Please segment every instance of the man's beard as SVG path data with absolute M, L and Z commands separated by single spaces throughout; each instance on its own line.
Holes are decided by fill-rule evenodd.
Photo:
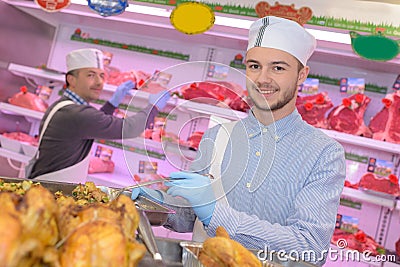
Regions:
M 257 102 L 259 101 L 255 101 L 252 99 L 253 104 L 260 110 L 267 111 L 275 111 L 279 110 L 285 106 L 296 96 L 297 88 L 297 84 L 298 83 L 294 84 L 293 89 L 289 91 L 286 91 L 282 98 L 283 99 L 279 98 L 277 103 L 270 105 L 269 105 L 268 101 L 264 99 L 266 105 L 259 105 L 261 104 Z M 261 94 L 257 87 L 253 87 L 254 90 Z

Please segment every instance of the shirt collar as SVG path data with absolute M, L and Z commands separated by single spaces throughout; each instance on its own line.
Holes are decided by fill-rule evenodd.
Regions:
M 88 103 L 82 98 L 80 96 L 73 92 L 68 88 L 64 91 L 64 93 L 63 95 L 69 98 L 74 102 L 77 104 L 84 105 L 88 105 Z
M 284 118 L 279 120 L 274 123 L 270 125 L 266 126 L 260 123 L 256 118 L 251 110 L 249 112 L 247 117 L 243 121 L 245 127 L 248 133 L 249 138 L 255 137 L 263 132 L 269 132 L 277 142 L 291 131 L 297 123 L 298 124 L 302 119 L 296 108 L 293 112 Z

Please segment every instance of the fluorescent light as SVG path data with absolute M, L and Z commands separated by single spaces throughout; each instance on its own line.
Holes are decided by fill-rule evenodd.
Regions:
M 314 36 L 317 40 L 334 42 L 346 44 L 351 44 L 351 39 L 349 34 L 340 33 L 324 31 L 320 30 L 312 29 L 305 29 Z
M 311 29 L 305 29 L 309 32 L 318 40 L 325 41 L 347 44 L 351 44 L 351 40 L 349 34 L 339 33 L 319 30 Z M 126 12 L 136 13 L 161 17 L 170 17 L 171 11 L 167 9 L 155 7 L 139 5 L 129 4 L 125 11 Z M 249 29 L 250 25 L 255 21 L 251 20 L 233 18 L 221 16 L 215 16 L 215 25 L 222 26 L 244 29 Z M 71 3 L 79 5 L 88 5 L 86 0 L 71 0 Z
M 125 11 L 142 14 L 149 15 L 157 16 L 162 17 L 169 17 L 171 13 L 171 11 L 164 9 L 154 7 L 144 6 L 129 4 L 129 5 L 125 10 Z
M 213 24 L 217 25 L 231 27 L 239 28 L 244 29 L 249 29 L 254 20 L 248 20 L 233 18 L 226 17 L 220 16 L 215 16 L 215 23 Z

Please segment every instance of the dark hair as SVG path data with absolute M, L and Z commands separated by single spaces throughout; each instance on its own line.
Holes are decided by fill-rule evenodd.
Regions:
M 69 75 L 71 75 L 75 77 L 78 75 L 78 70 L 72 70 L 68 72 L 67 71 L 65 78 L 66 83 L 66 87 L 69 88 L 69 83 L 67 77 Z

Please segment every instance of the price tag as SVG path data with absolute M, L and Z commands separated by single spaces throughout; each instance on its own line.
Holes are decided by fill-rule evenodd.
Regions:
M 318 93 L 319 83 L 319 79 L 313 78 L 308 78 L 304 81 L 305 82 L 298 87 L 298 92 L 304 94 L 314 94 Z
M 340 81 L 340 92 L 343 93 L 352 94 L 356 94 L 358 93 L 363 94 L 365 90 L 365 79 L 363 78 L 341 78 Z
M 374 173 L 376 176 L 381 177 L 387 177 L 392 173 L 394 169 L 394 165 L 393 162 L 379 159 L 373 158 L 369 158 L 368 166 L 367 171 L 370 172 Z
M 96 147 L 95 156 L 96 157 L 98 157 L 104 161 L 110 161 L 113 153 L 113 150 L 111 148 L 107 148 L 99 145 Z
M 358 229 L 359 219 L 351 216 L 338 214 L 337 216 L 336 223 L 336 228 L 340 229 L 347 232 L 354 233 L 358 231 Z
M 209 78 L 213 78 L 222 80 L 227 78 L 229 72 L 229 68 L 228 66 L 224 66 L 218 65 L 210 64 L 208 68 L 207 77 Z

